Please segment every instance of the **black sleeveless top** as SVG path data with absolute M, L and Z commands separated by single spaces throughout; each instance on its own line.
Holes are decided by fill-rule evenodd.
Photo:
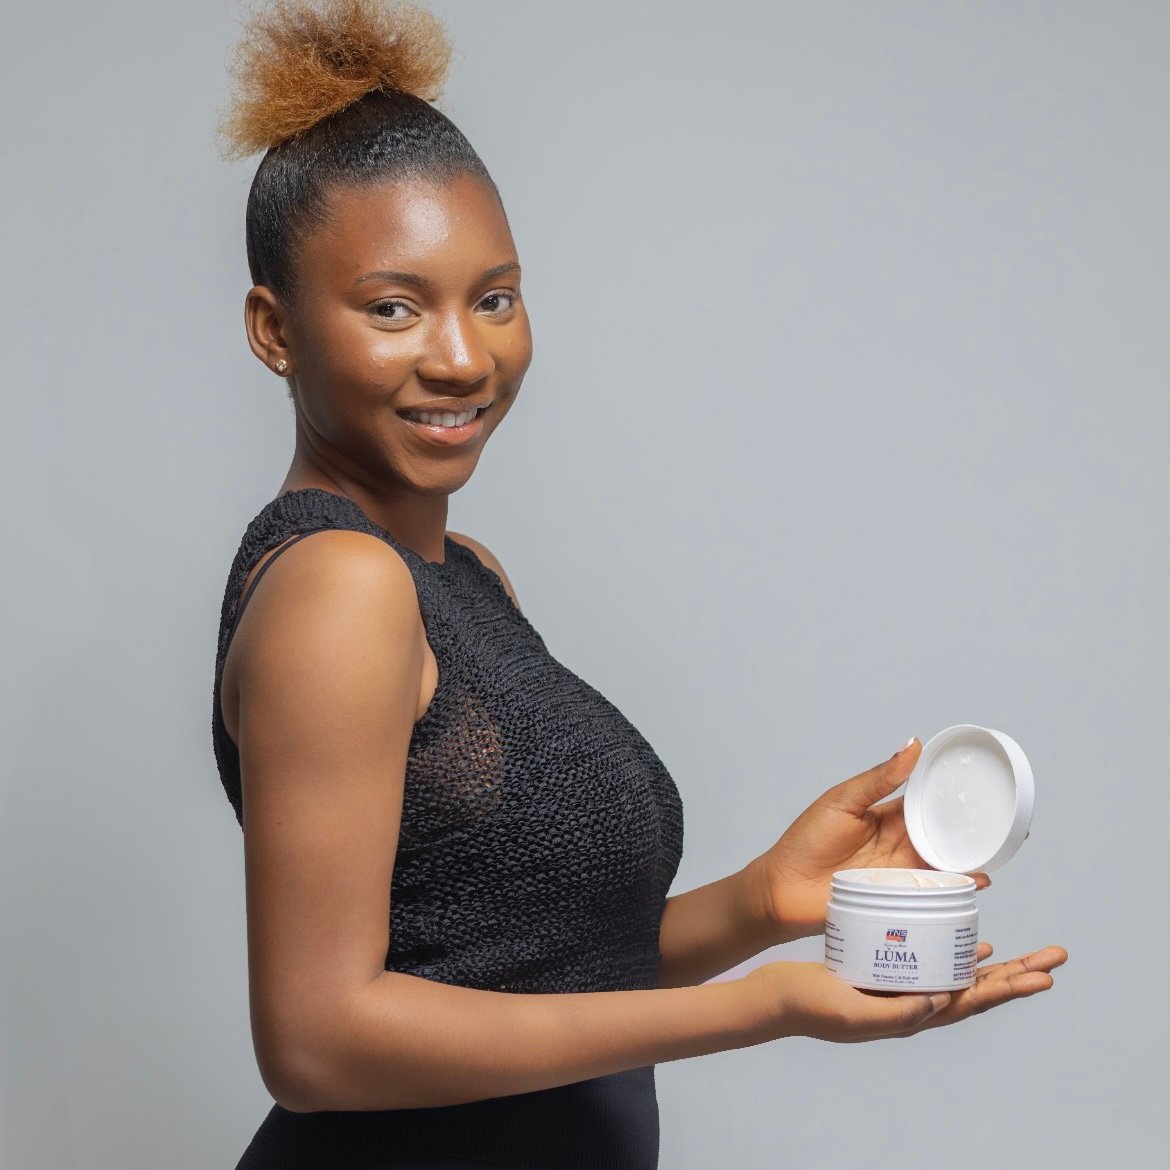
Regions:
M 646 989 L 658 986 L 658 924 L 683 851 L 683 810 L 677 787 L 653 749 L 614 705 L 560 662 L 507 594 L 500 579 L 468 548 L 447 535 L 443 562 L 429 562 L 390 535 L 344 495 L 309 487 L 284 493 L 268 503 L 249 523 L 230 569 L 221 612 L 213 692 L 212 741 L 220 778 L 241 826 L 243 815 L 239 754 L 224 725 L 219 700 L 224 659 L 247 598 L 239 599 L 244 578 L 264 553 L 299 533 L 341 528 L 370 533 L 395 547 L 411 571 L 439 677 L 433 700 L 411 731 L 399 841 L 392 878 L 390 942 L 384 969 L 481 989 L 536 993 Z M 296 1114 L 274 1105 L 239 1167 L 491 1166 L 649 1170 L 657 1165 L 658 1121 L 652 1066 L 555 1088 L 438 1108 Z M 268 559 L 249 587 L 250 594 L 283 548 Z

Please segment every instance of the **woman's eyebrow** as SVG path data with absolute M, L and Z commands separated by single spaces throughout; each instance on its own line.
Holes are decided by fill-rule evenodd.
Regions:
M 376 270 L 357 277 L 354 282 L 355 285 L 372 280 L 378 280 L 394 283 L 404 283 L 425 289 L 430 287 L 430 282 L 424 277 L 418 274 L 403 271 L 389 270 Z M 520 272 L 520 265 L 516 262 L 506 262 L 485 270 L 479 275 L 478 282 L 485 281 L 512 271 Z

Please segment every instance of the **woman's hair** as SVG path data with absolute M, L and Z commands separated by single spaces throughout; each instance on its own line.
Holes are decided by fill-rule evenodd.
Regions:
M 363 186 L 394 178 L 444 183 L 461 174 L 472 174 L 498 193 L 487 169 L 460 130 L 431 103 L 439 98 L 452 50 L 443 26 L 433 14 L 408 4 L 366 0 L 277 0 L 248 19 L 229 71 L 238 88 L 219 126 L 226 158 L 240 158 L 265 150 L 250 188 L 246 212 L 247 256 L 253 284 L 268 286 L 285 304 L 293 300 L 298 246 L 305 233 L 326 223 L 329 191 L 339 186 Z

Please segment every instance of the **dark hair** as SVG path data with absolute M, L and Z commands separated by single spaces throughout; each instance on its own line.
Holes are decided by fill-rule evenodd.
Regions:
M 330 191 L 340 186 L 363 186 L 394 179 L 446 183 L 461 174 L 472 174 L 500 196 L 484 164 L 458 127 L 431 103 L 440 95 L 452 48 L 440 20 L 424 9 L 391 0 L 270 0 L 269 6 L 250 17 L 230 68 L 240 91 L 220 125 L 227 158 L 265 151 L 250 188 L 246 213 L 247 256 L 253 283 L 267 286 L 287 304 L 294 298 L 297 251 L 306 231 L 326 223 Z
M 499 194 L 488 171 L 464 135 L 451 120 L 425 100 L 407 92 L 376 90 L 265 153 L 249 190 L 246 213 L 247 258 L 253 283 L 269 287 L 285 302 L 292 300 L 297 247 L 305 232 L 324 225 L 329 192 L 337 185 L 361 186 L 394 179 L 445 183 L 461 174 L 474 175 Z

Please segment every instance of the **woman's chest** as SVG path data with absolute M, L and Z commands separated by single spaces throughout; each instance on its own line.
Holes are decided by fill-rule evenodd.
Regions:
M 439 680 L 427 718 L 416 727 L 409 754 L 399 850 L 406 856 L 453 837 L 495 833 L 512 841 L 530 871 L 562 869 L 574 852 L 604 868 L 674 875 L 682 853 L 682 800 L 672 777 L 649 743 L 613 703 L 550 654 L 542 639 L 525 621 L 495 636 L 476 637 L 471 630 L 457 648 L 438 645 Z

